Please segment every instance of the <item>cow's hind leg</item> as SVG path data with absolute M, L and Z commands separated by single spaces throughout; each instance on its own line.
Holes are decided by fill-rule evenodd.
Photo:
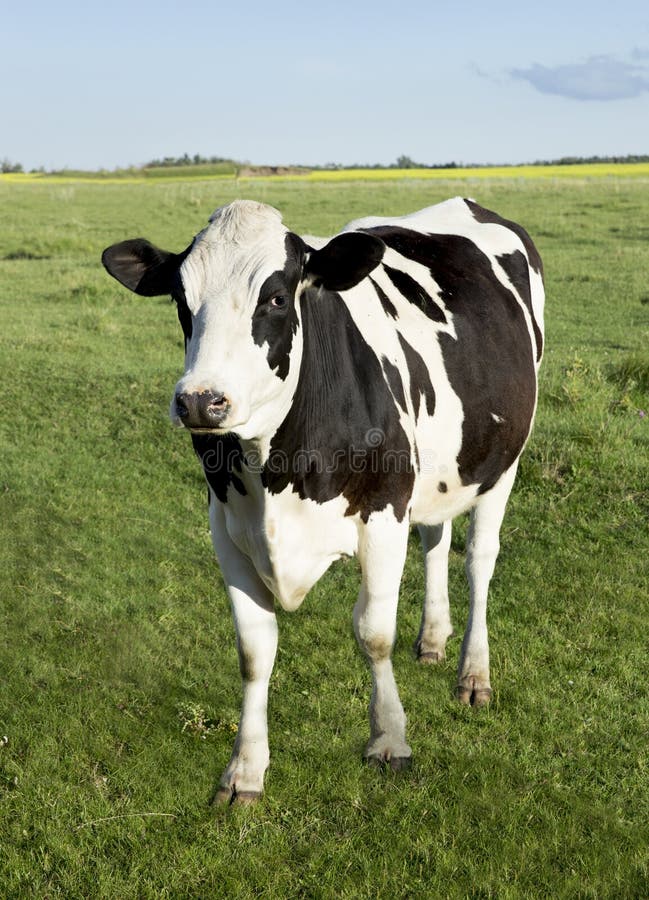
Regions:
M 444 659 L 447 639 L 454 633 L 450 616 L 448 589 L 448 557 L 451 540 L 451 520 L 435 526 L 418 526 L 424 554 L 426 583 L 424 604 L 420 630 L 415 646 L 416 657 L 423 663 L 435 663 Z
M 267 720 L 268 687 L 276 653 L 278 632 L 272 595 L 259 578 L 251 563 L 232 543 L 225 529 L 220 508 L 212 501 L 210 512 L 213 542 L 227 586 L 235 624 L 239 662 L 243 686 L 243 700 L 237 735 L 230 761 L 222 776 L 213 803 L 247 804 L 258 799 L 263 789 L 264 775 L 269 763 Z
M 394 770 L 404 769 L 410 763 L 411 751 L 405 736 L 406 720 L 394 677 L 391 656 L 395 636 L 399 587 L 406 554 L 408 533 L 407 523 L 398 523 L 391 514 L 383 513 L 371 516 L 367 525 L 362 527 L 359 542 L 359 557 L 362 569 L 362 582 L 358 600 L 354 609 L 354 627 L 358 642 L 369 661 L 372 677 L 372 692 L 370 704 L 370 737 L 364 756 L 373 765 L 388 765 Z
M 470 606 L 468 622 L 463 641 L 458 672 L 457 697 L 462 703 L 478 706 L 486 705 L 491 697 L 488 636 L 486 616 L 488 591 L 499 550 L 499 534 L 507 503 L 515 477 L 517 462 L 506 472 L 492 489 L 480 497 L 471 513 L 467 545 L 466 571 L 470 590 Z

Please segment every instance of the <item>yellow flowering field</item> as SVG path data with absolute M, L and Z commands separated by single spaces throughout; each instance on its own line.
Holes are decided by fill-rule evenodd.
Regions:
M 427 179 L 506 178 L 512 179 L 561 178 L 626 177 L 649 177 L 649 163 L 603 163 L 597 164 L 553 165 L 529 165 L 432 169 L 425 168 L 415 169 L 344 169 L 329 171 L 314 171 L 305 176 L 283 176 L 290 179 L 302 179 L 331 181 L 348 180 L 396 180 L 404 178 Z

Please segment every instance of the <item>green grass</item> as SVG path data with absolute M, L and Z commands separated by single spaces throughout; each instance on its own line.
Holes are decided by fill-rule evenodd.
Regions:
M 4 373 L 1 488 L 0 895 L 10 897 L 643 897 L 649 893 L 649 703 L 646 684 L 649 575 L 649 183 L 645 181 L 401 181 L 390 183 L 201 182 L 139 184 L 0 183 L 0 343 Z M 380 775 L 360 764 L 367 729 L 368 671 L 354 644 L 350 619 L 359 577 L 353 561 L 332 568 L 296 614 L 280 614 L 280 648 L 271 687 L 271 762 L 265 799 L 255 808 L 212 812 L 206 803 L 229 754 L 239 706 L 239 675 L 228 606 L 209 544 L 202 477 L 187 440 L 167 423 L 167 403 L 182 366 L 182 341 L 172 305 L 123 293 L 98 265 L 102 247 L 138 234 L 180 251 L 217 205 L 243 195 L 275 204 L 294 229 L 326 234 L 357 215 L 406 212 L 460 192 L 526 225 L 544 256 L 547 275 L 547 346 L 537 423 L 508 509 L 490 604 L 493 704 L 478 713 L 451 700 L 460 637 L 450 642 L 448 661 L 435 670 L 415 664 L 411 650 L 418 624 L 424 577 L 414 536 L 403 582 L 395 665 L 416 760 L 410 772 Z M 450 573 L 455 629 L 461 634 L 467 609 L 463 565 L 465 521 L 455 527 Z

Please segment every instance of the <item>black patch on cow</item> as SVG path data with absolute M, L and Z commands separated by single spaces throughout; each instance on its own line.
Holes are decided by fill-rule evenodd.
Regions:
M 453 295 L 453 323 L 457 338 L 442 331 L 437 335 L 449 381 L 463 405 L 462 442 L 457 461 L 462 484 L 480 484 L 479 493 L 486 493 L 520 454 L 528 435 L 534 411 L 536 395 L 536 377 L 533 348 L 522 307 L 516 297 L 495 275 L 489 258 L 468 238 L 450 235 L 433 235 L 430 240 L 436 252 L 432 256 L 431 273 L 445 295 Z M 504 422 L 497 423 L 491 414 L 495 412 Z
M 539 274 L 543 277 L 543 266 L 541 258 L 535 246 L 526 230 L 521 226 L 514 222 L 503 218 L 496 213 L 483 207 L 471 200 L 465 199 L 465 203 L 471 211 L 477 222 L 502 225 L 517 234 L 525 247 L 528 257 L 530 266 Z
M 240 495 L 246 495 L 246 489 L 240 477 L 244 460 L 242 449 L 238 439 L 234 434 L 217 435 L 205 434 L 191 434 L 194 449 L 201 461 L 207 482 L 219 501 L 226 503 L 228 490 L 231 484 Z
M 393 303 L 379 285 L 369 276 L 369 280 L 374 288 L 385 313 L 394 319 L 398 319 L 398 313 Z
M 430 377 L 429 371 L 420 354 L 397 332 L 404 355 L 410 378 L 410 395 L 415 418 L 417 418 L 419 412 L 421 397 L 425 398 L 429 417 L 434 414 L 436 402 L 435 392 Z
M 301 299 L 303 350 L 299 380 L 290 411 L 272 438 L 269 457 L 262 474 L 262 481 L 271 493 L 280 493 L 290 484 L 300 497 L 323 503 L 343 494 L 348 503 L 347 515 L 360 514 L 365 522 L 372 513 L 392 504 L 396 517 L 401 521 L 406 513 L 414 482 L 410 445 L 400 422 L 395 401 L 384 378 L 378 358 L 361 334 L 338 293 L 312 287 L 306 290 Z
M 442 324 L 447 322 L 444 312 L 426 290 L 413 278 L 409 274 L 384 264 L 385 272 L 399 292 L 410 302 L 417 306 L 427 317 Z
M 446 482 L 442 481 L 440 481 L 438 485 L 438 489 L 440 493 L 446 493 L 448 489 Z
M 298 327 L 298 319 L 295 304 L 295 294 L 302 272 L 305 245 L 295 234 L 287 233 L 285 240 L 287 257 L 284 269 L 276 271 L 266 279 L 260 290 L 258 301 L 252 320 L 252 333 L 255 343 L 260 346 L 267 342 L 268 346 L 267 358 L 270 368 L 284 381 L 289 373 L 290 355 L 293 339 Z M 282 300 L 282 305 L 278 306 L 278 300 Z
M 528 263 L 522 251 L 517 250 L 512 253 L 500 255 L 496 257 L 523 301 L 529 313 L 532 324 L 536 346 L 536 361 L 540 361 L 543 350 L 543 338 L 535 318 L 532 305 Z
M 403 411 L 406 412 L 406 403 L 402 380 L 398 369 L 390 361 L 385 355 L 382 355 L 381 360 L 384 372 L 393 395 L 395 399 Z

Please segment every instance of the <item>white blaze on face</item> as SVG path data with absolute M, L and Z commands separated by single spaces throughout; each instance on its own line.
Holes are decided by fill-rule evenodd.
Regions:
M 187 304 L 192 316 L 192 334 L 186 348 L 185 373 L 176 386 L 176 393 L 214 392 L 224 394 L 231 408 L 221 430 L 233 431 L 245 438 L 253 438 L 263 433 L 266 420 L 276 418 L 288 385 L 272 371 L 268 359 L 268 344 L 256 342 L 253 335 L 252 322 L 262 286 L 269 276 L 284 269 L 287 261 L 286 236 L 288 230 L 282 223 L 279 212 L 268 206 L 250 201 L 237 201 L 214 212 L 207 228 L 198 235 L 181 268 L 181 275 Z

